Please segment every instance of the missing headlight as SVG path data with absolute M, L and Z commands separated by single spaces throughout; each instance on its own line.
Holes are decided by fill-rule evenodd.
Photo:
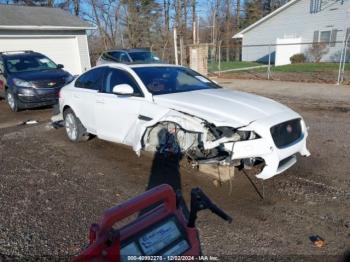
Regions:
M 237 131 L 237 133 L 240 137 L 240 140 L 243 141 L 247 140 L 251 140 L 256 139 L 261 137 L 253 131 Z
M 224 138 L 232 138 L 233 141 L 242 141 L 256 139 L 261 137 L 253 131 L 246 131 L 238 130 L 235 128 L 227 126 L 222 126 L 216 127 L 215 125 L 211 124 L 207 124 L 206 126 L 214 137 L 215 139 L 213 140 L 216 140 Z

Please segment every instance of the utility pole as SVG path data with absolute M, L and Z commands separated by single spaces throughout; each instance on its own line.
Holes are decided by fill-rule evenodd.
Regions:
M 218 50 L 219 54 L 218 55 L 219 59 L 218 57 L 219 61 L 218 59 L 218 64 L 219 76 L 221 76 L 221 45 L 222 41 L 219 41 L 218 45 L 219 43 Z
M 184 47 L 184 43 L 182 35 L 180 38 L 180 65 L 183 65 L 184 62 L 183 61 L 184 56 L 183 55 L 184 49 L 183 51 Z
M 271 72 L 271 45 L 269 45 L 268 50 L 269 55 L 268 59 L 268 63 L 267 76 L 268 80 L 270 80 Z
M 174 29 L 174 50 L 175 60 L 175 64 L 178 65 L 178 57 L 177 42 L 177 30 L 175 26 Z
M 196 44 L 196 27 L 195 29 L 196 25 L 196 0 L 192 0 L 191 4 L 192 8 L 192 23 L 193 39 L 193 44 Z M 198 28 L 197 29 L 198 31 Z
M 236 34 L 239 31 L 240 27 L 240 23 L 241 7 L 241 0 L 235 0 L 237 1 L 236 4 Z M 240 48 L 238 44 L 238 40 L 235 40 L 235 57 L 237 61 L 239 61 L 240 53 Z
M 192 25 L 193 33 L 192 31 L 193 35 L 193 44 L 196 44 L 197 40 L 196 39 L 196 22 L 193 22 L 193 27 Z
M 340 63 L 339 70 L 337 85 L 338 85 L 344 81 L 345 66 L 346 62 L 347 54 L 347 50 L 350 37 L 350 32 L 346 37 L 346 39 L 344 43 L 343 49 L 342 50 Z
M 213 14 L 213 18 L 212 33 L 212 43 L 214 46 L 215 40 L 214 42 L 215 32 L 215 25 L 216 15 L 216 11 L 214 8 Z
M 348 29 L 346 29 L 346 25 L 345 24 L 344 29 L 345 34 L 343 42 L 343 47 L 341 52 L 341 56 L 340 58 L 338 75 L 337 84 L 338 86 L 342 82 L 344 78 L 344 74 L 346 59 L 347 52 L 346 51 L 348 43 L 350 39 L 350 30 Z M 345 21 L 348 19 L 350 11 L 349 10 L 346 12 Z
M 197 35 L 196 40 L 198 45 L 200 43 L 199 34 L 199 27 L 200 29 L 199 24 L 199 18 L 198 13 L 196 17 L 197 21 L 197 28 L 196 29 Z

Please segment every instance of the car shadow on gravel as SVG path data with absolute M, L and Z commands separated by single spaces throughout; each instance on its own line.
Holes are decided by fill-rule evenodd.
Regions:
M 154 155 L 150 172 L 147 186 L 146 191 L 163 184 L 167 184 L 171 186 L 175 192 L 182 194 L 181 178 L 180 169 L 180 162 L 182 158 L 181 153 L 177 153 L 177 150 L 174 151 L 174 147 L 171 145 L 175 145 L 176 149 L 179 149 L 177 139 L 171 134 L 166 130 L 162 129 L 158 134 L 158 141 L 160 144 L 157 148 L 157 150 Z M 152 205 L 142 210 L 138 215 L 141 216 L 149 211 L 153 209 L 160 204 L 160 202 Z M 172 141 L 169 143 L 170 139 Z
M 175 134 L 170 134 L 167 130 L 163 129 L 158 132 L 158 141 L 159 145 L 156 152 L 155 152 L 150 172 L 148 183 L 146 190 L 148 190 L 159 185 L 164 184 L 171 185 L 174 191 L 182 191 L 181 185 L 180 164 L 182 157 L 180 150 L 178 141 Z
M 182 190 L 181 186 L 180 165 L 181 156 L 175 155 L 170 156 L 166 156 L 160 152 L 156 152 L 153 160 L 148 183 L 146 190 L 148 190 L 159 185 L 164 184 L 169 184 L 175 191 Z

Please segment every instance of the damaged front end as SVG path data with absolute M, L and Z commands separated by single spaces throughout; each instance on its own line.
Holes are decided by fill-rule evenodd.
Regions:
M 202 132 L 196 132 L 182 128 L 178 123 L 164 121 L 146 129 L 143 142 L 145 151 L 158 152 L 165 155 L 172 154 L 181 154 L 187 157 L 192 164 L 207 163 L 216 163 L 224 160 L 229 157 L 229 154 L 221 143 L 209 148 L 204 146 L 209 142 L 215 142 L 215 136 L 211 133 L 206 133 L 204 127 Z
M 244 141 L 259 138 L 259 135 L 251 131 L 244 131 L 237 128 L 226 126 L 217 126 L 202 119 L 192 116 L 184 116 L 197 124 L 193 130 L 183 128 L 178 122 L 164 120 L 146 128 L 142 141 L 142 148 L 146 151 L 155 152 L 167 155 L 182 155 L 188 159 L 193 166 L 201 164 L 216 164 L 240 166 L 243 165 L 247 167 L 248 165 L 252 166 L 256 164 L 256 160 L 252 158 L 244 160 L 232 160 L 233 148 L 234 143 L 238 141 Z M 233 147 L 230 149 L 226 148 L 228 143 Z
M 306 147 L 307 129 L 304 121 L 300 117 L 293 113 L 288 116 L 285 112 L 270 118 L 253 121 L 244 126 L 238 127 L 224 126 L 226 125 L 218 126 L 203 119 L 179 111 L 171 110 L 158 119 L 146 123 L 140 131 L 143 135 L 138 146 L 134 148 L 136 152 L 140 152 L 137 149 L 165 154 L 172 154 L 181 155 L 189 160 L 193 166 L 201 164 L 207 164 L 228 165 L 246 169 L 254 168 L 257 178 L 263 179 L 267 179 L 283 172 L 296 163 L 296 154 L 298 153 L 304 156 L 309 156 L 310 154 Z M 275 134 L 275 129 L 281 130 L 282 134 L 290 131 L 289 129 L 300 125 L 297 138 L 288 133 L 286 134 L 287 138 L 292 137 L 293 141 L 284 141 L 283 136 L 281 141 L 286 143 L 285 146 L 281 146 L 273 140 L 280 139 L 278 134 Z M 284 122 L 286 118 L 293 119 Z M 288 130 L 283 132 L 285 126 Z M 294 123 L 292 127 L 289 123 Z

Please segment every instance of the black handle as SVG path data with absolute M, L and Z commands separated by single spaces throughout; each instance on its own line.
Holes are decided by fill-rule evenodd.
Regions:
M 193 188 L 191 192 L 191 207 L 189 219 L 188 224 L 189 227 L 195 227 L 195 222 L 197 218 L 197 212 L 205 209 L 208 209 L 213 213 L 217 215 L 230 223 L 232 222 L 232 218 L 226 213 L 221 209 L 214 204 L 204 193 L 200 188 Z
M 211 204 L 213 205 L 209 208 L 211 211 L 212 212 L 220 217 L 226 221 L 229 221 L 227 222 L 232 223 L 232 218 L 225 212 L 214 204 Z

